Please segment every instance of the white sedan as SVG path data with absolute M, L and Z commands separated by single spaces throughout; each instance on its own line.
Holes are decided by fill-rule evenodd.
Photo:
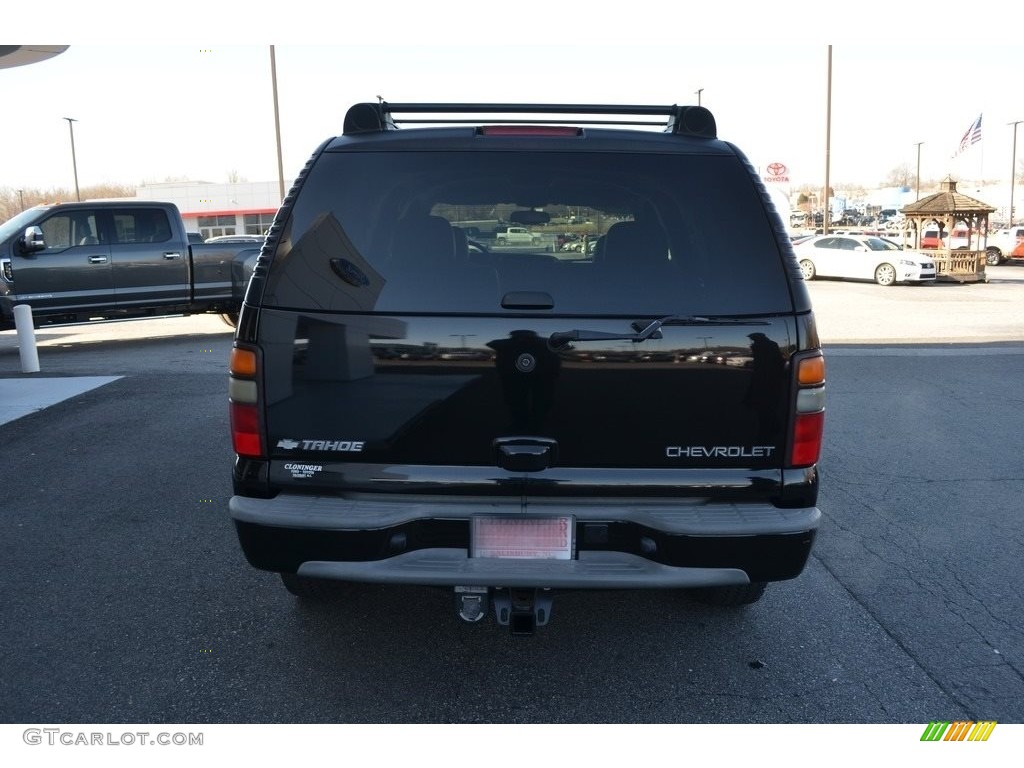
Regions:
M 804 279 L 809 280 L 820 277 L 872 280 L 880 285 L 888 286 L 898 282 L 927 282 L 936 280 L 936 266 L 929 256 L 915 251 L 905 251 L 895 244 L 877 237 L 845 234 L 837 235 L 818 235 L 793 247 Z

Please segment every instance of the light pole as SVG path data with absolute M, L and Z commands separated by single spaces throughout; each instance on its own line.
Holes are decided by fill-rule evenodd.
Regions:
M 827 235 L 829 231 L 829 220 L 831 211 L 829 191 L 830 181 L 830 143 L 831 121 L 832 83 L 832 46 L 828 45 L 827 68 L 827 106 L 826 113 L 825 184 L 823 196 L 824 197 L 823 234 Z
M 20 204 L 20 210 L 23 211 L 25 210 L 23 195 L 23 190 L 19 189 L 18 191 Z
M 77 165 L 74 140 L 73 123 L 77 121 L 75 118 L 65 117 L 63 119 L 68 120 L 69 126 L 74 176 L 75 183 L 76 199 L 81 202 L 77 171 Z
M 1015 121 L 1007 124 L 1013 126 L 1013 145 L 1011 165 L 1010 186 L 1010 198 L 1009 221 L 1009 226 L 1013 227 L 1014 221 L 1014 193 L 1016 181 L 1016 151 L 1017 125 L 1024 121 Z
M 270 45 L 270 55 L 273 99 L 277 152 L 277 158 L 279 178 L 279 192 L 282 202 L 286 194 L 285 193 L 280 125 L 277 82 L 275 49 L 275 45 Z
M 705 89 L 701 88 L 694 92 L 698 97 L 698 106 L 701 106 L 701 97 L 702 91 Z
M 920 147 L 924 142 L 918 142 L 914 145 L 917 147 L 917 159 L 916 182 L 916 200 L 920 200 L 920 154 L 921 152 Z

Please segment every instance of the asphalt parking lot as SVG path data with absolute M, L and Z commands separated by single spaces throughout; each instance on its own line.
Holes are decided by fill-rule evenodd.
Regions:
M 848 344 L 959 343 L 1024 342 L 1024 264 L 987 267 L 988 283 L 937 283 L 883 287 L 873 283 L 820 279 L 808 282 L 821 339 L 824 345 Z M 144 339 L 192 334 L 222 336 L 231 331 L 217 315 L 201 315 L 73 326 L 46 327 L 37 331 L 37 345 L 42 349 L 119 340 Z M 17 337 L 14 331 L 0 332 L 0 353 L 17 350 Z M 0 376 L 19 375 L 20 369 L 11 367 L 9 358 L 0 358 Z
M 1024 373 L 1024 267 L 993 267 L 988 284 L 897 286 L 818 281 L 809 284 L 829 365 L 829 413 L 822 467 L 823 529 L 804 575 L 772 587 L 761 604 L 726 614 L 664 593 L 560 594 L 553 623 L 523 644 L 492 622 L 466 626 L 455 617 L 450 594 L 442 591 L 366 587 L 340 604 L 305 610 L 269 575 L 246 564 L 226 512 L 231 456 L 226 407 L 226 370 L 232 330 L 215 315 L 39 329 L 41 373 L 21 375 L 14 331 L 0 333 L 0 404 L 14 391 L 34 398 L 63 383 L 83 388 L 0 425 L 5 449 L 5 503 L 0 514 L 10 539 L 0 558 L 8 599 L 6 664 L 0 664 L 0 722 L 591 723 L 914 723 L 918 732 L 934 718 L 1023 722 L 1019 564 L 1021 476 L 1008 454 L 1019 440 L 1015 385 Z
M 917 285 L 878 286 L 873 283 L 818 279 L 808 283 L 823 345 L 846 344 L 961 343 L 1024 342 L 1024 265 L 1005 265 L 987 268 L 988 283 L 962 283 L 939 282 Z

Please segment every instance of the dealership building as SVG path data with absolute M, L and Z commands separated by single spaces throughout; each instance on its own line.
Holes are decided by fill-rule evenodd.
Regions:
M 263 235 L 268 230 L 282 201 L 278 182 L 244 182 L 223 184 L 196 181 L 147 184 L 137 188 L 136 198 L 174 203 L 181 213 L 188 231 L 200 233 L 204 239 L 217 236 L 245 234 Z M 290 179 L 284 188 L 291 188 Z

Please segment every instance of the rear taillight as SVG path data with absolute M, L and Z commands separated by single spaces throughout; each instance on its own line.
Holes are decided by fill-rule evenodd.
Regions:
M 258 358 L 253 350 L 236 347 L 231 352 L 229 371 L 229 404 L 232 439 L 235 452 L 242 456 L 260 458 L 264 455 L 259 413 Z
M 819 351 L 809 356 L 794 358 L 794 373 L 796 389 L 796 411 L 790 443 L 789 465 L 796 468 L 812 466 L 819 461 L 824 426 L 825 376 L 824 356 Z

